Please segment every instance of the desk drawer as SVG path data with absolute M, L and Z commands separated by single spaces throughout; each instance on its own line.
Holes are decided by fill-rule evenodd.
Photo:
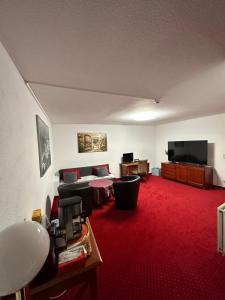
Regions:
M 176 175 L 175 170 L 173 172 L 171 171 L 166 171 L 162 173 L 163 177 L 174 179 L 175 179 Z
M 172 164 L 162 164 L 162 168 L 166 171 L 175 171 L 176 167 L 176 165 Z
M 54 282 L 46 283 L 43 288 L 37 288 L 30 291 L 28 299 L 31 300 L 48 300 L 63 299 L 62 296 L 69 292 L 71 288 L 75 287 L 78 283 L 86 282 L 86 286 L 91 288 L 93 293 L 93 296 L 96 292 L 97 287 L 96 284 L 96 276 L 97 276 L 96 272 L 96 268 L 94 268 L 73 277 L 69 273 L 67 274 L 62 275 L 63 279 L 64 280 L 60 280 L 60 276 L 58 281 Z

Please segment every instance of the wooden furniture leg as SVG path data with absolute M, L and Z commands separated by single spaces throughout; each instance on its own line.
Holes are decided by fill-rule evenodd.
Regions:
M 97 280 L 97 269 L 95 268 L 89 271 L 89 277 L 90 275 L 89 279 L 90 289 L 89 287 L 90 295 L 90 299 L 92 300 L 96 300 L 98 299 L 98 295 Z

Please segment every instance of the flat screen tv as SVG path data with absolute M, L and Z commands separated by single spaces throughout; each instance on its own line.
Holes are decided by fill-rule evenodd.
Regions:
M 193 140 L 191 141 L 169 141 L 168 144 L 168 160 L 172 162 L 181 162 L 198 164 L 205 165 L 207 164 L 208 144 L 208 140 Z
M 122 159 L 123 163 L 126 163 L 133 162 L 133 153 L 124 153 Z

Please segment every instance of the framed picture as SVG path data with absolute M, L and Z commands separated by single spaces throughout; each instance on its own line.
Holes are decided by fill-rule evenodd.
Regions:
M 38 115 L 36 115 L 37 135 L 38 141 L 39 159 L 40 173 L 40 177 L 44 177 L 43 176 L 51 164 L 50 142 L 49 135 L 49 129 L 48 127 Z
M 107 151 L 107 135 L 104 133 L 79 133 L 77 134 L 78 142 L 78 151 L 79 153 L 90 152 L 100 152 Z

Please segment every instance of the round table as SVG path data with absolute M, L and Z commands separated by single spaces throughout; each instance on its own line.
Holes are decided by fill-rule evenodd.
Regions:
M 106 179 L 96 179 L 98 180 L 94 180 L 89 182 L 89 186 L 94 188 L 95 194 L 95 199 L 97 204 L 102 204 L 102 201 L 100 200 L 99 193 L 101 188 L 104 188 L 105 189 L 112 186 L 113 182 L 112 180 Z

